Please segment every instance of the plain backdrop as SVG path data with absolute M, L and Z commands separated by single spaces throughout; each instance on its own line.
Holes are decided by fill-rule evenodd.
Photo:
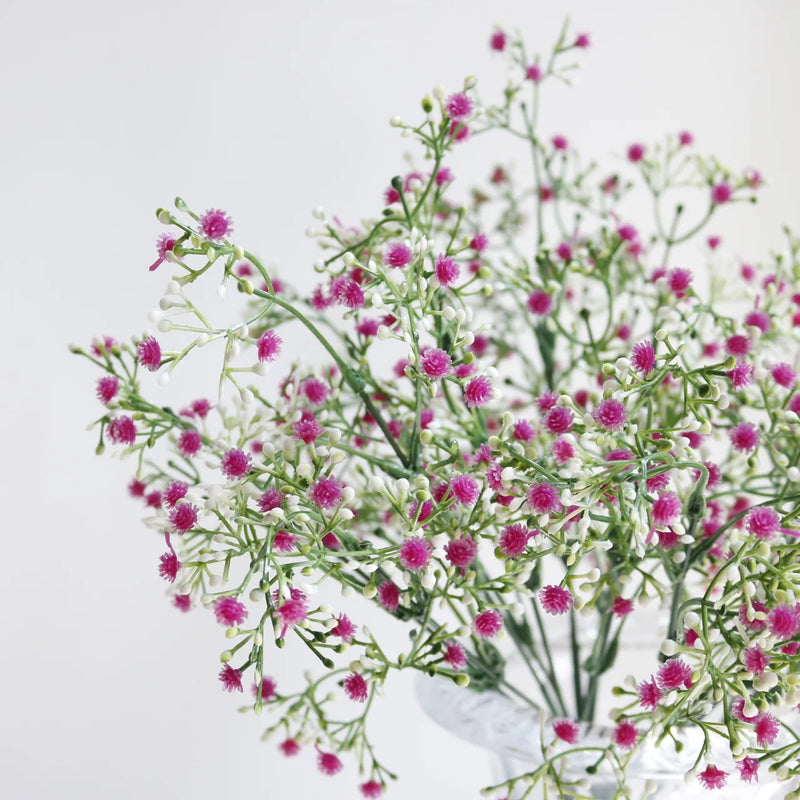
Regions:
M 147 271 L 160 230 L 153 211 L 180 193 L 195 208 L 224 207 L 235 219 L 236 237 L 299 286 L 312 286 L 315 248 L 304 234 L 317 204 L 350 220 L 379 213 L 390 176 L 405 171 L 407 143 L 387 122 L 392 115 L 418 120 L 420 99 L 439 83 L 451 92 L 474 73 L 486 98 L 503 82 L 504 66 L 487 48 L 493 25 L 523 30 L 533 52 L 550 47 L 566 13 L 592 41 L 573 89 L 549 92 L 543 112 L 544 131 L 565 134 L 576 147 L 617 169 L 631 141 L 655 142 L 667 132 L 691 129 L 699 147 L 737 168 L 757 167 L 768 181 L 757 208 L 733 209 L 715 219 L 714 231 L 724 237 L 720 258 L 757 260 L 780 242 L 781 223 L 799 223 L 800 162 L 797 155 L 800 4 L 792 0 L 674 0 L 668 3 L 439 0 L 304 2 L 173 0 L 0 0 L 0 245 L 2 364 L 0 607 L 0 796 L 8 798 L 250 798 L 357 797 L 353 764 L 334 779 L 317 773 L 310 752 L 288 762 L 258 737 L 265 721 L 236 714 L 237 700 L 219 691 L 217 656 L 226 643 L 211 615 L 198 611 L 185 616 L 171 608 L 155 568 L 163 545 L 139 523 L 140 507 L 125 494 L 134 465 L 94 456 L 95 434 L 85 428 L 101 411 L 93 393 L 97 374 L 67 351 L 67 343 L 87 344 L 97 334 L 140 335 L 168 276 Z M 491 777 L 488 756 L 435 727 L 414 704 L 412 677 L 396 677 L 378 707 L 372 730 L 380 753 L 402 776 L 391 798 L 472 798 Z M 483 178 L 505 153 L 465 144 L 452 165 L 458 176 Z M 298 677 L 306 665 L 291 653 L 272 670 L 283 682 Z M 690 269 L 701 253 L 683 254 Z

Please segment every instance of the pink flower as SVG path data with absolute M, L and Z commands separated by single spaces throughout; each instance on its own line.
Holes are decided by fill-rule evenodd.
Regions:
M 456 501 L 471 506 L 475 504 L 480 494 L 480 488 L 474 476 L 467 474 L 454 475 L 450 481 L 449 487 Z
M 168 233 L 162 233 L 158 238 L 156 242 L 156 246 L 158 257 L 156 261 L 149 267 L 149 271 L 153 271 L 165 260 L 167 252 L 172 251 L 177 241 L 175 237 Z
M 626 719 L 618 723 L 614 729 L 613 738 L 614 743 L 619 747 L 625 749 L 629 749 L 635 745 L 638 737 L 638 732 L 634 724 Z
M 502 553 L 508 558 L 517 558 L 526 550 L 528 541 L 535 534 L 531 531 L 522 523 L 517 523 L 504 528 L 498 542 L 498 546 Z
M 634 143 L 628 147 L 627 154 L 628 160 L 634 163 L 641 161 L 644 155 L 645 149 L 643 145 L 638 143 Z
M 590 39 L 588 34 L 584 33 L 577 34 L 574 44 L 575 47 L 585 49 L 590 46 Z
M 386 580 L 378 586 L 377 597 L 380 604 L 387 610 L 393 612 L 398 609 L 400 596 L 400 591 L 396 585 L 390 580 Z
M 752 601 L 752 611 L 761 613 L 764 616 L 760 619 L 752 618 L 748 618 L 748 605 L 745 603 L 740 607 L 738 617 L 739 621 L 749 630 L 757 632 L 763 630 L 767 624 L 765 618 L 768 612 L 767 606 L 759 601 Z
M 160 346 L 157 340 L 151 336 L 138 343 L 137 350 L 137 355 L 139 364 L 151 371 L 155 371 L 159 369 L 162 355 Z
M 465 404 L 469 407 L 483 407 L 491 400 L 493 391 L 490 379 L 484 376 L 476 376 L 468 381 L 464 389 L 464 394 Z
M 116 340 L 109 336 L 104 336 L 101 340 L 93 342 L 92 347 L 92 353 L 97 356 L 107 356 L 111 353 L 112 349 L 117 346 Z
M 670 658 L 660 666 L 656 677 L 659 687 L 664 691 L 668 691 L 679 688 L 682 686 L 687 689 L 691 687 L 692 683 L 692 677 L 691 668 L 680 658 Z
M 318 749 L 317 765 L 319 770 L 324 774 L 332 776 L 338 773 L 343 767 L 341 760 L 333 753 L 324 752 Z
M 316 506 L 321 509 L 329 509 L 335 507 L 340 501 L 342 497 L 342 491 L 339 482 L 332 478 L 320 478 L 317 482 L 313 484 L 309 490 L 309 497 Z
M 704 788 L 711 789 L 722 788 L 725 784 L 728 773 L 723 771 L 712 765 L 708 765 L 703 771 L 698 774 L 698 779 Z
M 329 630 L 330 636 L 335 636 L 350 644 L 357 631 L 357 627 L 350 619 L 347 615 L 342 613 L 336 618 L 337 622 L 335 626 Z
M 568 142 L 566 138 L 562 135 L 557 135 L 552 137 L 552 144 L 554 149 L 558 150 L 563 151 L 568 149 Z
M 746 649 L 743 653 L 743 661 L 744 665 L 747 670 L 756 674 L 760 677 L 763 677 L 765 671 L 771 660 L 769 656 L 763 652 L 759 644 L 756 644 Z
M 415 572 L 425 569 L 429 563 L 432 552 L 432 545 L 423 538 L 425 537 L 418 536 L 404 540 L 400 547 L 399 554 L 399 561 L 404 568 Z
M 444 350 L 437 348 L 426 348 L 420 356 L 420 366 L 424 374 L 429 378 L 435 380 L 443 377 L 450 372 L 452 364 L 451 358 Z
M 526 67 L 526 79 L 530 80 L 537 83 L 541 80 L 542 76 L 542 72 L 540 67 L 536 64 L 531 64 Z
M 758 759 L 748 756 L 737 763 L 737 767 L 739 770 L 741 780 L 751 782 L 754 778 L 758 782 L 758 775 L 759 763 Z
M 671 290 L 675 296 L 680 298 L 685 296 L 685 292 L 688 288 L 692 280 L 692 273 L 688 270 L 678 268 L 670 270 L 667 274 L 667 282 Z
M 546 482 L 538 482 L 531 485 L 527 491 L 526 496 L 529 503 L 534 512 L 538 514 L 544 514 L 557 512 L 561 510 L 562 506 L 558 490 L 552 483 Z
M 437 278 L 442 286 L 448 287 L 454 284 L 460 275 L 460 267 L 453 258 L 440 253 L 435 260 L 435 270 Z
M 694 137 L 690 132 L 686 131 L 681 131 L 679 134 L 679 144 L 682 146 L 688 146 L 694 143 Z
M 294 423 L 294 438 L 300 439 L 306 444 L 312 444 L 321 434 L 323 430 L 320 424 L 311 411 L 303 411 L 300 419 Z
M 446 167 L 441 167 L 436 173 L 435 177 L 435 181 L 437 186 L 441 186 L 447 183 L 452 182 L 455 178 L 450 168 Z
M 132 419 L 127 416 L 121 416 L 114 419 L 108 424 L 107 429 L 108 436 L 112 443 L 119 444 L 131 445 L 135 442 L 136 432 L 136 428 Z
M 728 354 L 740 358 L 748 354 L 750 350 L 750 340 L 746 335 L 738 334 L 730 337 L 726 340 L 725 349 Z
M 225 664 L 220 671 L 218 678 L 222 684 L 225 691 L 230 692 L 243 692 L 242 681 L 242 677 L 240 671 L 235 669 L 228 664 Z
M 119 380 L 116 376 L 106 376 L 99 379 L 97 383 L 96 392 L 99 399 L 106 405 L 116 396 L 118 390 Z
M 713 204 L 718 205 L 723 204 L 731 200 L 732 194 L 732 190 L 729 184 L 725 182 L 720 182 L 720 183 L 713 185 L 711 189 L 711 199 Z
M 350 309 L 356 309 L 363 308 L 365 303 L 365 299 L 363 291 L 357 282 L 348 277 L 340 276 L 331 280 L 331 296 L 340 304 Z
M 470 536 L 463 535 L 455 539 L 450 540 L 445 547 L 445 553 L 448 560 L 455 566 L 461 569 L 463 574 L 464 570 L 472 563 L 477 553 L 477 546 Z
M 287 631 L 290 626 L 296 625 L 306 619 L 308 612 L 308 603 L 306 595 L 300 590 L 292 588 L 290 592 L 290 597 L 276 608 L 276 612 L 282 623 L 282 628 L 279 637 L 284 638 Z
M 190 416 L 198 416 L 203 419 L 207 416 L 212 407 L 207 399 L 202 398 L 193 401 L 191 404 L 191 412 Z
M 250 456 L 243 451 L 237 448 L 232 448 L 225 453 L 221 461 L 221 470 L 226 477 L 230 480 L 235 480 L 244 477 L 250 470 L 252 466 L 252 460 Z
M 443 661 L 449 665 L 454 671 L 459 671 L 465 667 L 467 662 L 466 654 L 462 645 L 456 641 L 450 640 L 444 644 L 444 650 Z
M 299 383 L 298 391 L 306 397 L 311 404 L 318 405 L 323 403 L 327 400 L 329 392 L 327 385 L 321 380 L 314 378 L 309 378 Z
M 199 219 L 199 227 L 206 238 L 213 241 L 218 241 L 223 239 L 233 231 L 233 224 L 232 220 L 224 211 L 217 209 L 209 209 Z
M 513 438 L 518 441 L 529 442 L 536 436 L 536 432 L 534 428 L 528 420 L 523 419 L 516 422 L 513 427 L 512 432 Z
M 761 506 L 750 509 L 745 518 L 748 531 L 758 539 L 768 540 L 773 538 L 780 528 L 780 517 L 774 509 Z
M 449 132 L 455 142 L 460 142 L 464 141 L 469 137 L 470 131 L 469 127 L 464 122 L 453 120 L 450 125 Z
M 627 415 L 623 404 L 619 401 L 613 398 L 608 398 L 602 400 L 594 411 L 592 415 L 597 424 L 608 430 L 620 430 L 627 419 Z
M 369 798 L 379 798 L 383 792 L 383 785 L 375 780 L 370 780 L 360 785 L 359 789 L 364 797 Z
M 737 361 L 736 365 L 728 373 L 730 379 L 734 390 L 738 391 L 748 386 L 750 382 L 753 371 L 753 366 L 743 361 Z
M 777 719 L 772 715 L 768 713 L 760 713 L 753 724 L 757 739 L 758 747 L 765 748 L 773 744 L 779 733 L 781 726 Z
M 164 505 L 170 508 L 174 507 L 179 501 L 185 497 L 188 491 L 188 486 L 185 482 L 177 481 L 172 481 L 163 492 L 162 499 Z
M 472 101 L 466 93 L 454 93 L 447 98 L 445 102 L 445 110 L 449 117 L 454 120 L 462 120 L 469 117 L 473 109 L 473 105 Z
M 246 607 L 234 597 L 223 597 L 214 602 L 214 612 L 217 622 L 228 627 L 234 627 L 239 625 L 247 618 L 248 614 Z
M 280 743 L 279 748 L 286 757 L 291 757 L 297 754 L 301 748 L 294 738 L 289 738 Z
M 151 492 L 150 492 L 145 496 L 145 500 L 148 507 L 159 509 L 162 504 L 162 499 L 161 492 L 156 490 Z
M 394 268 L 404 268 L 412 261 L 412 253 L 409 247 L 401 243 L 390 243 L 386 249 L 383 256 L 383 261 L 385 265 Z
M 265 514 L 273 509 L 282 507 L 283 501 L 283 494 L 274 486 L 268 488 L 261 496 L 257 502 L 258 507 L 261 512 Z
M 540 602 L 546 613 L 554 615 L 560 615 L 565 613 L 574 605 L 574 599 L 569 589 L 555 585 L 549 585 L 542 588 L 538 594 Z
M 759 432 L 752 423 L 742 422 L 730 430 L 729 436 L 734 449 L 741 451 L 749 452 L 756 449 L 759 443 L 760 436 Z
M 159 567 L 158 571 L 160 576 L 169 582 L 173 583 L 181 566 L 182 566 L 173 550 L 171 550 L 161 555 Z
M 490 37 L 490 48 L 495 51 L 500 52 L 504 50 L 506 43 L 506 34 L 501 30 L 495 30 Z
M 184 613 L 188 612 L 191 608 L 191 596 L 188 594 L 177 594 L 173 599 L 173 605 Z
M 554 720 L 552 724 L 556 737 L 569 744 L 576 744 L 578 741 L 579 731 L 579 727 L 577 723 L 571 720 L 565 719 Z
M 573 413 L 569 408 L 562 406 L 558 406 L 549 410 L 546 415 L 544 420 L 544 424 L 549 433 L 556 435 L 566 433 L 572 430 L 574 423 Z
M 785 604 L 781 604 L 772 609 L 769 613 L 766 621 L 770 631 L 775 637 L 781 640 L 788 640 L 793 638 L 800 630 L 800 609 L 798 606 L 790 607 Z
M 770 371 L 773 378 L 777 384 L 788 389 L 793 389 L 796 379 L 796 372 L 787 364 L 782 362 L 773 366 Z
M 196 523 L 198 518 L 198 510 L 196 506 L 186 502 L 180 502 L 172 510 L 169 516 L 171 528 L 177 534 L 182 535 L 192 529 Z
M 257 348 L 258 360 L 261 362 L 271 362 L 276 360 L 280 353 L 282 344 L 282 339 L 278 336 L 274 330 L 268 330 L 257 340 Z
M 747 314 L 745 318 L 745 324 L 759 328 L 764 334 L 771 328 L 771 318 L 766 312 L 756 309 Z
M 360 673 L 352 672 L 343 680 L 343 687 L 348 698 L 356 702 L 362 703 L 366 701 L 368 697 L 368 686 L 366 681 Z
M 474 234 L 469 243 L 469 247 L 476 251 L 478 253 L 485 251 L 488 246 L 488 237 L 483 233 L 478 233 Z
M 476 634 L 481 638 L 492 638 L 500 631 L 503 626 L 503 620 L 502 615 L 496 610 L 491 609 L 478 613 L 473 620 L 472 626 Z
M 548 293 L 540 289 L 531 293 L 528 298 L 527 303 L 528 309 L 534 314 L 538 316 L 544 316 L 550 313 L 552 309 L 552 299 Z
M 664 695 L 652 675 L 650 681 L 644 681 L 637 686 L 637 690 L 640 700 L 640 705 L 647 710 L 654 711 L 657 707 L 659 702 Z
M 277 530 L 273 538 L 273 551 L 280 553 L 287 553 L 291 552 L 295 549 L 298 537 L 293 533 L 283 530 Z
M 310 301 L 313 308 L 319 311 L 324 310 L 329 307 L 335 302 L 334 298 L 326 296 L 323 286 L 317 285 L 314 289 Z
M 560 466 L 564 465 L 567 461 L 575 455 L 575 450 L 573 445 L 565 438 L 562 437 L 553 442 L 551 449 L 556 463 Z
M 610 610 L 613 614 L 619 618 L 623 618 L 632 612 L 634 607 L 632 600 L 617 596 L 613 601 Z
M 634 345 L 631 351 L 630 361 L 632 366 L 635 371 L 640 373 L 645 377 L 651 373 L 655 367 L 655 354 L 653 346 L 651 342 L 645 340 Z
M 260 690 L 261 701 L 265 703 L 272 699 L 276 694 L 276 682 L 271 678 L 267 677 L 263 677 Z M 258 698 L 259 694 L 259 685 L 254 683 L 252 687 L 252 690 L 254 697 Z
M 664 492 L 657 497 L 652 506 L 651 515 L 653 525 L 657 527 L 666 527 L 674 523 L 680 515 L 682 508 L 682 503 L 676 494 L 672 492 Z

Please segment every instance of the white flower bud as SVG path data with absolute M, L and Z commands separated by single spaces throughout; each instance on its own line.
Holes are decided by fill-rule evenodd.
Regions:
M 675 655 L 678 651 L 678 646 L 676 642 L 669 639 L 667 639 L 662 642 L 660 649 L 660 652 L 665 655 L 669 657 Z

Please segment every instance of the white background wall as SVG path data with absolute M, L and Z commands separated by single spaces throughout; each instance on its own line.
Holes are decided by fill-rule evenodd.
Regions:
M 180 615 L 169 606 L 155 568 L 162 544 L 138 524 L 139 507 L 125 495 L 132 465 L 94 457 L 95 436 L 84 427 L 100 410 L 94 395 L 95 373 L 66 352 L 67 342 L 86 344 L 97 333 L 121 337 L 140 332 L 167 276 L 147 273 L 159 227 L 152 211 L 180 193 L 196 208 L 225 207 L 235 219 L 237 238 L 298 283 L 310 284 L 315 251 L 303 234 L 318 203 L 350 220 L 379 212 L 384 189 L 408 144 L 386 123 L 391 115 L 417 119 L 420 98 L 438 83 L 455 90 L 467 74 L 479 74 L 482 89 L 502 81 L 503 69 L 486 45 L 493 24 L 523 29 L 533 50 L 549 47 L 566 12 L 593 40 L 574 90 L 549 94 L 543 123 L 593 156 L 609 152 L 615 169 L 628 143 L 690 128 L 702 150 L 715 152 L 730 165 L 759 167 L 769 184 L 757 209 L 731 209 L 714 229 L 725 237 L 727 258 L 756 259 L 779 240 L 780 223 L 799 223 L 800 162 L 797 155 L 800 2 L 676 1 L 668 3 L 439 0 L 262 2 L 46 0 L 0 0 L 0 248 L 2 351 L 0 438 L 4 521 L 0 554 L 0 693 L 0 796 L 11 798 L 272 797 L 357 797 L 353 769 L 333 779 L 317 774 L 309 753 L 289 763 L 259 740 L 261 722 L 235 714 L 236 700 L 218 691 L 216 658 L 225 641 L 209 614 Z M 409 678 L 395 679 L 376 716 L 375 741 L 402 777 L 391 797 L 473 797 L 490 776 L 484 755 L 437 730 L 414 706 Z M 464 145 L 456 173 L 486 175 L 486 151 Z M 274 673 L 287 682 L 305 667 L 290 660 L 275 664 Z

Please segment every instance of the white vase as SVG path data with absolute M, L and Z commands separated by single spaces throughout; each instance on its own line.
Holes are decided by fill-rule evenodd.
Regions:
M 636 748 L 626 771 L 626 793 L 620 791 L 620 784 L 607 760 L 603 760 L 594 775 L 586 770 L 598 761 L 600 751 L 612 741 L 612 728 L 581 723 L 578 746 L 590 749 L 570 754 L 568 767 L 562 775 L 569 782 L 583 781 L 583 790 L 548 795 L 566 800 L 608 800 L 619 798 L 642 798 L 649 789 L 648 798 L 686 800 L 719 797 L 728 800 L 782 800 L 798 783 L 781 783 L 762 767 L 758 782 L 748 783 L 741 780 L 725 743 L 721 740 L 708 759 L 729 773 L 725 786 L 716 792 L 705 789 L 697 779 L 686 781 L 686 774 L 692 767 L 702 744 L 701 734 L 693 728 L 679 733 L 684 748 L 679 753 L 670 739 L 664 740 L 658 748 L 653 740 L 647 739 Z M 548 744 L 553 739 L 552 728 L 536 709 L 516 703 L 494 691 L 478 692 L 458 687 L 450 679 L 420 675 L 416 684 L 417 695 L 423 709 L 429 717 L 455 735 L 484 748 L 495 756 L 496 784 L 535 770 L 542 765 L 542 731 Z M 544 796 L 540 786 L 525 794 L 530 784 L 521 784 L 507 797 L 533 800 Z M 554 752 L 573 748 L 565 744 L 554 747 Z

